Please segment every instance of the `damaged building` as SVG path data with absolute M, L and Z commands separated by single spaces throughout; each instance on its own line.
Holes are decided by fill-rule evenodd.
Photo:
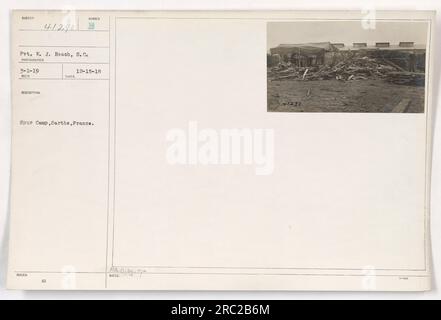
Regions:
M 426 47 L 412 42 L 401 42 L 397 44 L 392 44 L 388 42 L 379 42 L 372 44 L 358 42 L 348 45 L 341 43 L 322 42 L 320 43 L 290 44 L 284 44 L 271 48 L 267 56 L 268 76 L 274 80 L 290 79 L 313 80 L 325 80 L 329 79 L 346 80 L 358 80 L 383 78 L 391 82 L 399 84 L 425 85 Z
M 387 62 L 389 64 L 394 65 L 403 71 L 416 72 L 424 72 L 426 63 L 426 51 L 425 46 L 416 44 L 412 42 L 401 42 L 395 46 L 387 42 L 378 42 L 372 45 L 366 43 L 356 42 L 349 46 L 342 43 L 321 42 L 323 43 L 283 44 L 271 49 L 268 58 L 268 67 L 274 66 L 280 63 L 289 63 L 297 67 L 311 67 L 325 65 L 331 65 L 343 60 L 349 55 L 365 56 Z
M 283 62 L 292 64 L 299 67 L 308 67 L 320 65 L 333 63 L 334 55 L 340 50 L 329 42 L 324 42 L 322 43 L 291 44 L 282 44 L 274 48 L 270 48 L 270 56 L 271 54 L 270 64 L 274 65 Z

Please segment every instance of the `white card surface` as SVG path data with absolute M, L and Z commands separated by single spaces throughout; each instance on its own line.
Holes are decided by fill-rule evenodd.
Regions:
M 429 198 L 430 193 L 432 52 L 434 12 L 377 12 L 375 18 L 356 12 L 234 12 L 14 11 L 12 15 L 12 74 L 13 124 L 11 230 L 8 284 L 10 289 L 67 290 L 337 290 L 430 291 L 431 278 L 430 265 Z

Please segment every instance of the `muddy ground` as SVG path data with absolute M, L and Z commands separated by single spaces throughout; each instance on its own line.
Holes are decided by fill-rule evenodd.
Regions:
M 292 80 L 274 81 L 268 81 L 268 111 L 273 112 L 395 112 L 418 113 L 424 112 L 425 87 L 392 84 L 382 80 L 372 80 L 361 80 L 345 81 L 333 80 L 311 81 Z M 396 108 L 399 104 L 405 102 L 406 108 Z

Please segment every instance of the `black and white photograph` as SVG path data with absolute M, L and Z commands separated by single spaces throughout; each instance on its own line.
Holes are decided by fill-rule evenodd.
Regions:
M 323 21 L 269 22 L 267 28 L 267 112 L 319 112 L 424 113 L 425 105 L 426 61 L 428 26 L 427 22 L 413 21 L 351 21 Z

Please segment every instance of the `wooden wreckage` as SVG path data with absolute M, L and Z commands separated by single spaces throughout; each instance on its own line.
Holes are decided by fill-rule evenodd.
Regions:
M 283 44 L 271 49 L 267 56 L 268 81 L 295 80 L 309 81 L 318 80 L 329 80 L 334 79 L 344 81 L 375 79 L 382 79 L 395 84 L 403 85 L 424 86 L 425 82 L 425 61 L 426 51 L 423 46 L 417 46 L 410 42 L 403 42 L 393 47 L 388 43 L 378 43 L 374 46 L 370 47 L 363 43 L 354 43 L 352 47 L 347 47 L 343 44 L 333 44 L 329 42 L 323 43 L 295 44 Z

